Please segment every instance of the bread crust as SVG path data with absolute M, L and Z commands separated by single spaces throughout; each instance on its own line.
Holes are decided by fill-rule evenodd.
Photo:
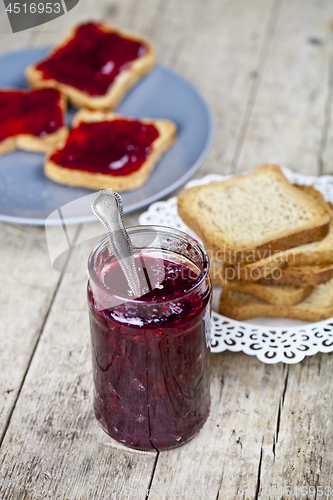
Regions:
M 227 280 L 232 280 L 234 276 L 238 279 L 254 282 L 256 282 L 269 276 L 274 272 L 278 272 L 283 270 L 287 267 L 287 263 L 283 261 L 280 262 L 270 261 L 267 266 L 259 267 L 248 268 L 241 263 L 236 264 L 232 265 L 224 265 L 224 275 Z M 221 277 L 221 273 L 216 270 L 215 273 L 217 277 Z
M 42 153 L 47 153 L 59 144 L 62 140 L 66 138 L 68 134 L 67 126 L 64 125 L 55 132 L 43 137 L 38 137 L 31 134 L 20 134 L 9 137 L 0 142 L 0 156 L 14 151 L 17 149 L 21 149 L 26 151 Z M 64 117 L 66 109 L 66 98 L 60 94 L 59 106 Z
M 213 255 L 224 253 L 224 262 L 232 264 L 240 262 L 248 262 L 261 259 L 264 252 L 273 253 L 277 251 L 281 251 L 310 242 L 322 240 L 328 233 L 331 218 L 326 210 L 317 204 L 308 196 L 290 184 L 277 166 L 267 164 L 257 168 L 255 171 L 247 175 L 253 177 L 255 182 L 255 176 L 258 172 L 265 171 L 278 176 L 280 180 L 292 194 L 297 199 L 301 200 L 307 205 L 315 209 L 319 215 L 318 215 L 316 224 L 294 232 L 265 242 L 261 244 L 253 245 L 252 248 L 245 248 L 240 246 L 237 248 L 232 248 L 228 242 L 223 239 L 223 236 L 214 233 L 211 228 L 194 208 L 194 200 L 196 200 L 200 192 L 205 192 L 210 185 L 196 186 L 186 190 L 178 196 L 178 213 L 187 226 L 191 228 L 202 240 L 206 249 Z M 242 178 L 240 177 L 217 183 L 225 187 L 233 184 Z
M 219 312 L 223 315 L 239 321 L 257 317 L 277 317 L 294 319 L 313 322 L 321 321 L 333 317 L 332 283 L 328 283 L 315 287 L 311 293 L 301 302 L 295 305 L 273 305 L 251 296 L 250 295 L 226 288 L 222 291 L 219 304 Z M 326 303 L 322 303 L 321 298 L 322 294 L 328 296 Z
M 333 278 L 333 265 L 328 266 L 303 266 L 298 268 L 296 267 L 288 267 L 281 272 L 281 276 L 274 278 L 273 274 L 260 280 L 259 283 L 264 284 L 280 286 L 286 285 L 305 286 L 307 285 L 316 286 L 327 282 Z
M 52 150 L 50 151 L 45 160 L 44 171 L 47 177 L 56 182 L 67 185 L 83 187 L 91 189 L 112 189 L 119 192 L 137 189 L 147 181 L 155 166 L 165 151 L 169 149 L 176 140 L 176 126 L 171 120 L 152 120 L 139 118 L 140 122 L 153 125 L 157 128 L 159 135 L 151 145 L 151 151 L 147 158 L 140 168 L 131 174 L 124 176 L 115 176 L 89 172 L 66 168 L 51 161 L 50 158 L 56 151 L 62 149 L 65 145 L 68 135 Z M 112 121 L 119 118 L 130 120 L 132 119 L 112 112 L 107 113 L 99 111 L 80 110 L 75 116 L 73 122 L 73 129 L 83 122 L 91 122 Z
M 269 284 L 253 283 L 240 280 L 235 280 L 228 283 L 227 288 L 251 295 L 264 301 L 274 305 L 285 305 L 289 306 L 298 304 L 306 297 L 310 294 L 313 289 L 313 287 L 309 285 L 305 286 L 276 286 L 273 284 Z
M 119 28 L 109 23 L 102 22 L 95 24 L 102 30 L 109 33 L 114 32 L 125 38 L 144 44 L 147 48 L 147 53 L 132 62 L 129 68 L 119 73 L 112 82 L 106 94 L 99 96 L 91 96 L 70 85 L 64 84 L 54 79 L 44 79 L 42 71 L 38 70 L 37 67 L 40 61 L 27 67 L 25 74 L 28 82 L 34 88 L 52 87 L 57 89 L 65 95 L 69 99 L 71 103 L 79 107 L 86 107 L 92 109 L 101 110 L 114 109 L 121 101 L 127 92 L 146 74 L 153 68 L 156 63 L 156 57 L 154 49 L 148 40 L 144 37 Z M 71 29 L 59 43 L 55 46 L 46 59 L 53 55 L 58 49 L 67 45 L 74 37 L 80 25 Z
M 284 251 L 274 253 L 270 256 L 249 264 L 244 263 L 241 269 L 238 273 L 239 277 L 245 280 L 247 276 L 256 274 L 257 279 L 263 278 L 268 276 L 277 268 L 310 266 L 323 265 L 330 266 L 333 262 L 333 219 L 332 219 L 329 226 L 329 231 L 325 238 L 319 241 L 311 243 Z M 333 206 L 325 200 L 321 194 L 312 186 L 295 185 L 297 189 L 301 190 L 322 206 L 330 215 L 333 218 Z M 214 268 L 218 269 L 218 262 L 213 259 L 213 264 Z
M 266 276 L 262 276 L 261 269 L 254 269 L 250 272 L 240 265 L 231 267 L 222 266 L 219 270 L 210 269 L 210 275 L 213 285 L 228 285 L 233 283 L 244 284 L 253 284 L 281 286 L 295 286 L 299 287 L 310 286 L 316 286 L 320 284 L 325 283 L 333 278 L 333 264 L 325 266 L 325 265 L 306 266 L 294 267 L 275 267 L 274 272 Z
M 271 261 L 268 266 L 248 268 L 241 263 L 231 265 L 222 263 L 213 258 L 210 259 L 210 268 L 209 273 L 211 278 L 212 284 L 221 285 L 225 284 L 236 279 L 252 282 L 257 282 L 269 276 L 274 272 L 285 269 L 287 267 L 287 263 L 282 261 L 278 262 Z

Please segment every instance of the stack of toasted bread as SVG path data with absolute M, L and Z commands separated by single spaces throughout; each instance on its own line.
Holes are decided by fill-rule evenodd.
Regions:
M 250 174 L 185 190 L 178 198 L 178 211 L 184 222 L 201 238 L 210 258 L 211 265 L 210 272 L 213 284 L 219 284 L 223 286 L 219 305 L 221 314 L 239 320 L 243 320 L 255 317 L 284 317 L 308 321 L 320 321 L 333 316 L 333 208 L 313 186 L 292 185 L 276 165 L 262 165 Z

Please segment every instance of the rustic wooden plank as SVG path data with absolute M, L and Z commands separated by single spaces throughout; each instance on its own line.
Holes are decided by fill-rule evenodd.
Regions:
M 328 76 L 331 28 L 329 22 L 333 14 L 331 1 L 311 1 L 293 0 L 284 3 L 281 11 L 267 62 L 262 74 L 258 73 L 259 89 L 253 110 L 249 109 L 249 122 L 244 143 L 237 161 L 237 171 L 249 170 L 262 163 L 273 162 L 300 172 L 311 174 L 320 174 L 320 163 L 323 137 L 325 133 L 325 111 L 328 89 Z
M 327 110 L 332 98 L 332 77 L 329 73 L 330 44 L 329 21 L 332 7 L 329 2 L 304 2 L 292 1 L 283 4 L 269 56 L 261 80 L 258 95 L 253 110 L 238 165 L 237 171 L 245 170 L 265 161 L 274 161 L 305 173 L 313 174 L 320 173 L 327 125 Z M 331 440 L 332 433 L 330 416 L 332 409 L 332 388 L 329 375 L 332 362 L 331 355 L 319 354 L 304 360 L 301 364 L 290 366 L 286 385 L 281 398 L 276 420 L 274 441 L 264 439 L 260 464 L 258 472 L 257 493 L 243 498 L 314 498 L 321 496 L 320 486 L 331 488 L 332 461 L 328 458 L 332 445 Z
M 322 172 L 320 173 L 333 175 L 333 46 L 332 42 L 333 28 L 333 14 L 332 16 L 332 22 L 330 23 L 331 33 L 331 38 L 325 43 L 329 43 L 330 50 L 329 73 L 328 90 L 326 102 L 325 117 L 325 123 L 324 130 L 322 138 L 322 154 L 320 159 L 322 168 Z
M 2 284 L 0 295 L 1 324 L 0 331 L 2 346 L 0 353 L 0 384 L 2 388 L 0 398 L 0 432 L 1 440 L 17 398 L 46 317 L 60 279 L 60 274 L 52 269 L 47 247 L 44 228 L 4 224 L 0 224 L 0 231 L 1 244 L 0 249 L 0 265 Z M 12 33 L 7 15 L 4 10 L 4 5 L 1 1 L 0 10 L 0 52 L 6 52 L 36 45 L 41 31 L 50 29 L 50 23 L 18 33 Z M 62 243 L 58 236 L 58 232 L 55 228 L 49 232 L 52 244 L 55 249 L 60 247 Z M 73 226 L 71 231 L 75 233 L 77 228 Z
M 275 4 L 279 2 L 257 0 L 250 3 L 242 0 L 207 1 L 206 8 L 196 19 L 195 31 L 184 42 L 181 51 L 174 54 L 172 61 L 176 70 L 193 82 L 205 97 L 213 112 L 215 131 L 215 137 L 212 148 L 206 161 L 197 173 L 197 177 L 213 172 L 227 174 L 232 172 L 235 153 L 241 132 L 243 122 L 246 116 L 247 104 L 256 83 L 255 78 L 259 68 L 263 63 L 263 59 L 261 47 L 269 42 L 273 29 L 271 15 L 275 16 Z M 266 32 L 268 25 L 270 29 Z
M 211 384 L 212 404 L 210 417 L 204 427 L 194 439 L 183 447 L 160 454 L 150 490 L 149 500 L 175 499 L 184 500 L 190 498 L 212 500 L 219 498 L 255 498 L 257 486 L 257 476 L 262 446 L 273 441 L 279 398 L 284 389 L 286 370 L 282 364 L 265 366 L 255 358 L 241 353 L 225 353 L 212 356 L 212 380 Z
M 0 353 L 0 384 L 1 388 L 0 401 L 0 443 L 15 404 L 20 388 L 43 326 L 44 321 L 60 279 L 60 274 L 52 269 L 49 257 L 43 228 L 5 224 L 0 224 L 0 268 L 2 284 L 0 294 L 0 308 L 1 322 L 0 331 L 2 347 Z M 0 8 L 0 52 L 7 52 L 11 50 L 17 50 L 34 44 L 37 37 L 36 28 L 13 34 L 2 1 Z M 56 248 L 59 242 L 54 233 L 53 244 Z
M 10 51 L 14 51 L 19 50 L 28 46 L 34 46 L 34 42 L 37 36 L 35 33 L 17 33 L 15 34 L 1 31 L 1 24 L 0 26 L 0 36 L 1 40 L 0 47 L 0 54 L 9 52 Z
M 0 314 L 1 318 L 0 331 L 1 340 L 0 361 L 0 437 L 4 431 L 19 392 L 20 387 L 38 339 L 60 278 L 60 274 L 52 269 L 49 257 L 43 228 L 23 226 L 17 226 L 1 223 L 0 228 L 0 272 L 1 278 L 0 301 Z M 54 248 L 59 248 L 59 239 L 52 229 L 49 236 Z
M 289 498 L 330 498 L 333 490 L 332 477 L 333 466 L 332 462 L 333 430 L 332 418 L 333 406 L 333 389 L 331 381 L 331 375 L 333 367 L 333 355 L 330 353 L 313 356 L 296 365 L 290 367 L 289 379 L 285 394 L 281 402 L 278 431 L 272 446 L 264 446 L 261 469 L 259 498 L 275 498 L 280 495 L 288 498 L 287 485 L 290 489 Z
M 155 460 L 156 452 L 137 452 L 124 447 L 111 440 L 99 427 L 93 415 L 92 404 L 92 381 L 89 326 L 86 298 L 86 273 L 78 272 L 64 275 L 43 332 L 5 437 L 0 463 L 2 481 L 0 487 L 0 496 L 3 500 L 55 498 L 59 499 L 145 498 Z M 74 266 L 78 264 L 73 255 Z M 73 270 L 70 262 L 68 267 Z

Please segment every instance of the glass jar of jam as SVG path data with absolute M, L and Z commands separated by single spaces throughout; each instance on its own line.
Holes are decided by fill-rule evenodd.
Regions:
M 132 242 L 136 266 L 140 280 L 142 293 L 138 299 L 133 296 L 121 269 L 110 250 L 107 238 L 100 242 L 91 253 L 89 260 L 88 296 L 91 332 L 94 387 L 94 406 L 95 416 L 104 430 L 113 438 L 131 447 L 144 450 L 172 448 L 186 442 L 194 436 L 204 424 L 208 416 L 210 407 L 210 314 L 211 284 L 208 274 L 209 264 L 206 252 L 196 240 L 180 231 L 164 227 L 150 226 L 128 228 L 128 233 Z

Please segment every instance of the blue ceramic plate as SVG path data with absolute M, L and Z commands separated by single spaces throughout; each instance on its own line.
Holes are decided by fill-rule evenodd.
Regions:
M 212 140 L 213 130 L 211 115 L 206 103 L 196 89 L 187 81 L 177 74 L 163 66 L 159 65 L 129 93 L 118 108 L 117 112 L 134 117 L 157 118 L 167 118 L 174 121 L 178 128 L 178 138 L 174 146 L 168 151 L 155 168 L 148 182 L 142 188 L 122 193 L 125 214 L 141 208 L 167 195 L 188 180 L 201 165 L 207 154 Z M 53 182 L 45 177 L 43 171 L 44 155 L 20 151 L 0 157 L 0 220 L 13 223 L 43 225 L 50 214 L 66 205 L 66 223 L 81 223 L 97 220 L 90 210 L 90 203 L 93 191 L 87 189 L 64 186 Z M 12 87 L 27 88 L 23 70 L 31 63 L 40 59 L 48 52 L 49 48 L 37 48 L 7 54 L 0 56 L 0 88 Z M 72 107 L 67 114 L 69 124 L 75 111 Z M 55 217 L 53 224 L 59 224 L 59 218 Z

